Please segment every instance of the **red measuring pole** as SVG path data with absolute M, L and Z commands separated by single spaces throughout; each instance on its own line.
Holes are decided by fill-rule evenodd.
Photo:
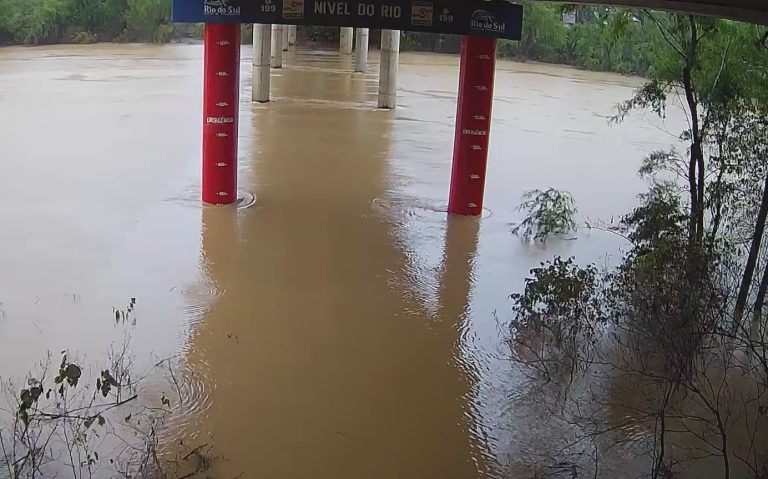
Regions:
M 202 172 L 202 198 L 205 203 L 221 205 L 234 203 L 237 199 L 237 165 L 240 41 L 240 24 L 206 24 L 204 34 L 204 64 Z
M 448 210 L 452 214 L 471 216 L 480 215 L 482 211 L 489 140 L 495 68 L 496 39 L 491 37 L 463 36 L 461 46 L 459 89 L 458 96 L 453 158 Z

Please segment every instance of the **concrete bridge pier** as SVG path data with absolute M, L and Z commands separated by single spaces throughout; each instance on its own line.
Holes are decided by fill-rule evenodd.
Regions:
M 357 72 L 365 73 L 368 59 L 369 41 L 369 28 L 357 28 L 355 31 L 355 54 L 354 71 Z
M 297 27 L 296 25 L 293 25 L 289 26 L 289 38 L 288 42 L 289 46 L 295 46 L 296 44 L 297 32 Z
M 353 33 L 354 29 L 351 27 L 340 27 L 340 53 L 343 55 L 351 55 L 353 48 Z
M 382 30 L 381 42 L 380 63 L 378 103 L 379 108 L 392 109 L 396 108 L 397 77 L 398 79 L 399 57 L 400 31 L 396 30 Z
M 463 36 L 461 46 L 459 83 L 452 169 L 448 208 L 450 214 L 470 216 L 479 216 L 482 212 L 492 110 L 495 64 L 496 39 L 491 37 Z
M 283 25 L 275 24 L 272 28 L 271 53 L 271 68 L 282 68 L 283 58 L 282 51 L 283 53 Z
M 239 24 L 206 23 L 204 33 L 203 127 L 202 142 L 202 200 L 206 203 L 218 205 L 232 204 L 237 201 L 237 160 L 239 87 L 241 28 Z
M 283 34 L 282 47 L 283 51 L 288 51 L 290 42 L 290 32 L 291 26 L 289 25 L 283 25 Z
M 257 102 L 266 102 L 270 101 L 270 78 L 272 25 L 268 24 L 253 24 L 253 46 L 252 69 L 252 101 Z

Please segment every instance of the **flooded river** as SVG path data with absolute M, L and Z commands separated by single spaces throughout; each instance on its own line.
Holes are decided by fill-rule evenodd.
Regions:
M 521 218 L 516 209 L 523 191 L 551 186 L 572 192 L 582 218 L 607 220 L 630 210 L 644 185 L 635 173 L 643 155 L 674 142 L 680 127 L 674 111 L 668 127 L 650 117 L 634 117 L 618 127 L 607 124 L 615 104 L 630 97 L 639 79 L 540 65 L 498 62 L 484 219 L 446 218 L 458 70 L 456 56 L 402 54 L 397 111 L 376 111 L 378 56 L 372 51 L 368 75 L 351 74 L 351 62 L 334 52 L 300 49 L 286 55 L 286 68 L 273 72 L 273 103 L 250 104 L 250 46 L 243 49 L 239 167 L 240 187 L 258 198 L 254 207 L 238 210 L 200 206 L 202 46 L 99 45 L 0 49 L 0 377 L 21 377 L 49 352 L 78 351 L 82 358 L 103 358 L 115 340 L 114 308 L 138 299 L 131 344 L 137 366 L 148 367 L 158 359 L 178 354 L 185 373 L 180 410 L 170 426 L 175 436 L 203 438 L 222 458 L 210 477 L 323 478 L 492 478 L 528 452 L 519 447 L 521 438 L 547 432 L 540 419 L 505 407 L 516 394 L 519 376 L 504 358 L 504 324 L 509 320 L 508 294 L 518 288 L 529 269 L 556 254 L 612 265 L 621 254 L 621 242 L 610 234 L 582 231 L 576 237 L 530 246 L 510 234 L 510 225 Z

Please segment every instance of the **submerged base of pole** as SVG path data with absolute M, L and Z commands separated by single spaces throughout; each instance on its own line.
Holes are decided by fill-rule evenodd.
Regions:
M 256 204 L 256 197 L 252 194 L 248 192 L 244 191 L 239 191 L 237 198 L 236 206 L 238 210 L 244 209 L 248 209 Z

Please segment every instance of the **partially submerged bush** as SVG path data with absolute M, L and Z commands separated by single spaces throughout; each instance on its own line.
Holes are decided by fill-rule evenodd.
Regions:
M 521 211 L 525 211 L 527 215 L 524 220 L 512 229 L 513 234 L 519 235 L 527 240 L 531 238 L 544 242 L 550 235 L 562 235 L 576 231 L 577 227 L 574 218 L 577 211 L 572 197 L 570 193 L 552 188 L 545 190 L 532 190 L 525 193 L 522 197 L 522 202 L 518 208 Z
M 515 316 L 512 322 L 515 359 L 539 371 L 547 381 L 560 377 L 571 377 L 578 371 L 583 370 L 591 357 L 597 328 L 606 318 L 602 301 L 603 278 L 592 264 L 582 267 L 574 264 L 573 257 L 565 260 L 557 256 L 551 260 L 530 271 L 532 277 L 526 279 L 523 293 L 511 294 Z
M 93 478 L 98 477 L 121 477 L 139 479 L 171 479 L 200 477 L 213 466 L 216 459 L 211 453 L 212 446 L 205 444 L 194 446 L 181 439 L 161 442 L 160 437 L 165 425 L 182 401 L 182 387 L 174 371 L 174 362 L 170 359 L 159 360 L 150 370 L 139 374 L 133 371 L 128 334 L 119 349 L 111 353 L 107 364 L 88 367 L 67 352 L 62 352 L 61 361 L 55 364 L 49 356 L 22 384 L 4 382 L 2 390 L 7 396 L 0 399 L 9 408 L 0 410 L 0 477 L 11 479 L 33 479 L 53 477 Z M 151 375 L 156 389 L 158 385 L 153 379 L 164 379 L 161 383 L 177 392 L 179 399 L 168 397 L 164 394 L 140 393 L 141 383 Z M 116 324 L 129 327 L 135 324 L 135 299 L 131 299 L 126 309 L 114 311 Z

